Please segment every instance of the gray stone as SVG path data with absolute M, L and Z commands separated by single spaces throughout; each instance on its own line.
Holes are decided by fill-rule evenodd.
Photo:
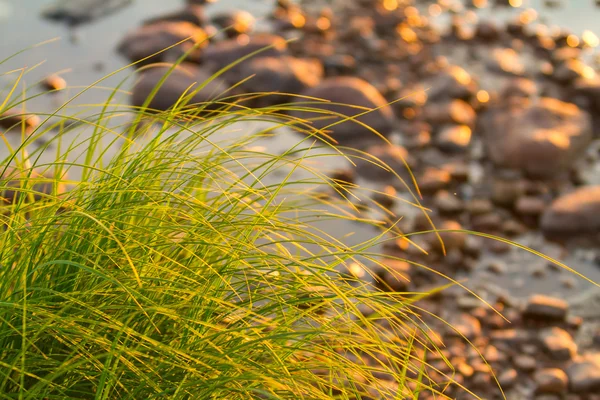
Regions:
M 597 236 L 600 231 L 600 186 L 587 186 L 578 189 L 572 193 L 562 196 L 555 200 L 542 216 L 541 223 L 541 228 L 544 234 L 550 238 L 565 239 L 584 236 Z

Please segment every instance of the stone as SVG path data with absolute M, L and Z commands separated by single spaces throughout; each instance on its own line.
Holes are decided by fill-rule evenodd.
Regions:
M 437 74 L 435 79 L 430 84 L 431 89 L 427 93 L 430 100 L 448 99 L 459 99 L 467 101 L 474 97 L 478 90 L 478 86 L 470 74 L 461 67 L 456 65 L 450 65 L 443 71 Z
M 523 314 L 524 317 L 532 319 L 538 319 L 548 321 L 564 321 L 568 311 L 568 303 L 561 299 L 542 295 L 532 295 L 529 299 L 525 307 Z
M 453 250 L 461 250 L 465 246 L 467 235 L 466 233 L 459 231 L 463 229 L 459 222 L 449 220 L 448 221 L 444 221 L 440 224 L 435 224 L 435 228 L 441 231 L 448 230 L 448 232 L 439 232 L 439 236 L 432 232 L 425 235 L 425 239 L 432 251 L 440 253 L 444 251 L 448 253 Z M 440 241 L 440 237 L 443 244 Z
M 410 283 L 410 276 L 412 267 L 410 263 L 402 260 L 392 259 L 384 259 L 378 267 L 376 273 L 376 281 L 379 288 L 386 291 L 401 292 L 407 291 Z
M 461 313 L 448 319 L 451 326 L 449 334 L 452 335 L 456 335 L 459 337 L 464 337 L 471 341 L 477 337 L 481 336 L 481 324 L 478 319 L 466 313 Z
M 447 191 L 442 190 L 437 192 L 434 199 L 435 206 L 441 215 L 453 215 L 461 213 L 465 208 L 463 201 L 458 197 L 454 194 Z
M 592 354 L 589 354 L 575 361 L 568 366 L 566 372 L 568 376 L 570 389 L 572 392 L 582 394 L 590 394 L 600 392 L 600 353 L 596 353 Z
M 173 12 L 150 18 L 143 21 L 143 25 L 151 25 L 158 22 L 187 22 L 199 27 L 203 27 L 207 25 L 208 22 L 204 12 L 204 7 L 196 5 L 189 5 L 181 9 Z
M 431 167 L 425 169 L 417 178 L 417 183 L 422 194 L 434 194 L 440 190 L 448 188 L 451 183 L 451 176 L 449 172 L 443 169 L 433 168 L 435 167 Z
M 165 111 L 177 103 L 182 95 L 186 94 L 188 96 L 193 93 L 194 89 L 209 79 L 210 75 L 204 70 L 191 63 L 183 63 L 171 71 L 170 75 L 165 79 L 148 106 L 149 110 Z M 170 67 L 162 65 L 156 67 L 152 67 L 142 72 L 134 88 L 131 102 L 133 106 L 141 107 L 157 85 L 168 71 Z M 195 104 L 204 104 L 209 110 L 221 105 L 209 103 L 231 94 L 231 92 L 225 93 L 230 87 L 224 81 L 217 77 L 206 84 L 201 90 L 194 94 L 188 102 L 188 106 Z
M 518 376 L 518 372 L 514 369 L 511 368 L 502 372 L 498 377 L 498 381 L 503 389 L 509 389 L 513 387 L 517 381 Z
M 356 166 L 356 171 L 357 175 L 368 180 L 378 182 L 388 182 L 396 179 L 393 174 L 398 174 L 405 182 L 412 191 L 414 187 L 409 171 L 415 166 L 415 161 L 408 151 L 404 147 L 395 145 L 375 145 L 367 148 L 364 152 L 372 157 L 361 154 L 356 157 L 352 157 L 352 160 Z
M 242 90 L 248 93 L 263 93 L 270 92 L 270 94 L 252 100 L 252 105 L 256 107 L 262 107 L 291 102 L 294 95 L 302 92 L 319 84 L 323 76 L 323 68 L 319 60 L 313 59 L 301 59 L 289 56 L 279 57 L 261 57 L 249 60 L 233 70 L 227 72 L 222 76 L 231 84 L 237 86 Z
M 577 353 L 577 345 L 570 334 L 561 328 L 555 327 L 541 331 L 539 337 L 544 349 L 553 360 L 558 361 L 567 361 L 572 359 Z
M 143 25 L 134 30 L 129 32 L 120 42 L 117 47 L 117 51 L 130 62 L 134 63 L 138 66 L 165 61 L 175 61 L 189 51 L 191 53 L 187 56 L 191 59 L 198 59 L 200 50 L 208 45 L 208 36 L 203 29 L 189 22 L 157 22 L 149 25 Z M 197 49 L 192 50 L 196 45 Z M 176 44 L 177 46 L 168 48 Z
M 23 128 L 27 134 L 37 128 L 40 124 L 41 120 L 39 116 L 33 114 L 29 114 L 19 109 L 14 108 L 5 111 L 0 114 L 0 127 L 6 131 L 16 130 L 20 132 Z
M 519 54 L 514 50 L 510 48 L 505 48 L 503 49 L 495 49 L 492 53 L 492 55 L 488 62 L 487 66 L 490 71 L 517 77 L 525 75 L 525 67 L 520 58 Z
M 278 57 L 287 54 L 288 47 L 286 40 L 279 36 L 270 34 L 254 34 L 252 35 L 242 35 L 239 37 L 212 43 L 201 52 L 200 62 L 204 65 L 211 71 L 215 72 L 227 67 L 231 67 L 231 71 L 248 61 L 247 59 L 234 67 L 230 65 L 257 52 L 259 52 L 250 58 L 269 57 Z
M 501 92 L 501 100 L 504 101 L 513 97 L 522 98 L 531 98 L 538 93 L 538 89 L 536 83 L 532 80 L 524 78 L 516 78 L 510 80 L 503 88 Z
M 30 171 L 25 170 L 21 172 L 9 166 L 0 178 L 0 205 L 10 205 L 15 204 L 21 201 L 21 196 L 24 197 L 23 201 L 28 203 L 29 199 L 27 192 L 31 191 L 33 195 L 33 201 L 40 201 L 47 197 L 51 197 L 53 194 L 60 195 L 66 192 L 66 185 L 64 182 L 66 178 L 56 180 L 53 176 L 35 171 L 31 172 L 30 183 L 30 189 L 21 189 L 24 180 L 27 179 L 24 175 L 28 175 Z
M 253 15 L 246 11 L 242 10 L 234 10 L 226 12 L 220 13 L 212 17 L 211 20 L 219 29 L 226 29 L 225 33 L 228 37 L 232 38 L 242 34 L 246 34 L 252 31 L 256 21 Z
M 449 153 L 465 153 L 469 148 L 471 143 L 472 131 L 469 126 L 463 125 L 452 125 L 444 128 L 440 131 L 437 137 L 437 146 L 443 151 Z
M 511 104 L 491 109 L 481 118 L 481 125 L 488 154 L 493 162 L 500 167 L 519 170 L 534 178 L 550 179 L 567 170 L 571 165 L 585 150 L 592 138 L 591 120 L 589 114 L 573 104 L 550 98 L 542 98 L 537 101 L 524 100 L 519 104 Z
M 53 74 L 54 75 L 47 76 L 41 83 L 42 88 L 49 91 L 56 91 L 65 89 L 67 86 L 66 80 L 60 76 Z
M 507 267 L 505 263 L 503 261 L 499 260 L 492 260 L 486 267 L 486 269 L 490 272 L 496 275 L 505 275 L 507 271 Z
M 479 39 L 485 42 L 492 42 L 498 40 L 500 37 L 500 30 L 494 22 L 487 20 L 481 20 L 477 25 L 475 31 L 475 36 Z
M 518 355 L 512 360 L 516 368 L 525 372 L 530 372 L 534 371 L 537 367 L 537 363 L 536 358 L 526 355 Z
M 111 14 L 133 3 L 133 0 L 58 0 L 42 12 L 43 17 L 47 19 L 59 22 L 63 22 L 69 26 L 75 26 L 92 21 Z
M 474 127 L 477 117 L 476 113 L 470 104 L 462 100 L 454 100 L 444 103 L 436 103 L 428 104 L 425 108 L 425 119 L 433 125 L 439 126 L 449 124 L 454 124 L 465 125 L 469 127 Z
M 570 59 L 563 62 L 554 68 L 553 79 L 559 83 L 565 85 L 570 84 L 579 79 L 591 79 L 595 78 L 596 74 L 593 68 L 582 61 L 578 59 Z
M 531 196 L 521 196 L 517 201 L 515 205 L 515 210 L 519 215 L 524 216 L 538 217 L 543 213 L 546 207 L 545 201 L 539 197 Z
M 566 374 L 563 370 L 555 368 L 538 370 L 534 375 L 534 380 L 536 384 L 536 392 L 544 394 L 561 394 L 565 393 L 568 387 L 568 378 Z
M 542 216 L 541 221 L 541 227 L 542 231 L 546 237 L 554 239 L 568 239 L 576 237 L 595 236 L 600 232 L 600 186 L 584 186 L 571 193 L 562 196 L 555 200 L 546 210 Z
M 293 111 L 294 116 L 304 119 L 311 119 L 312 126 L 316 129 L 329 131 L 333 139 L 339 141 L 361 138 L 370 138 L 375 139 L 379 136 L 370 129 L 374 130 L 380 135 L 387 136 L 392 132 L 394 115 L 386 100 L 376 88 L 362 79 L 353 77 L 334 77 L 326 79 L 317 86 L 304 91 L 301 95 L 325 101 L 314 103 L 306 106 L 320 111 Z M 298 98 L 295 103 L 307 103 L 306 98 Z M 341 122 L 344 117 L 354 117 L 353 119 Z M 340 117 L 331 113 L 342 115 Z

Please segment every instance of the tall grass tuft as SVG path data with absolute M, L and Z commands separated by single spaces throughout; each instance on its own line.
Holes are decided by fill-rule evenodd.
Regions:
M 29 133 L 22 127 L 23 143 L 13 148 L 3 136 L 4 145 L 10 148 L 10 156 L 1 162 L 0 215 L 0 398 L 5 399 L 307 399 L 416 398 L 425 390 L 443 397 L 427 379 L 426 354 L 437 353 L 436 343 L 416 316 L 412 295 L 375 290 L 367 273 L 361 280 L 346 273 L 343 266 L 375 264 L 378 256 L 370 251 L 374 244 L 390 237 L 388 231 L 351 247 L 315 227 L 315 223 L 345 220 L 367 226 L 377 222 L 356 216 L 345 197 L 326 198 L 318 194 L 326 189 L 345 191 L 318 168 L 319 157 L 341 157 L 334 148 L 318 140 L 309 126 L 281 111 L 292 107 L 248 109 L 238 96 L 220 100 L 221 109 L 210 111 L 216 104 L 186 104 L 185 98 L 171 110 L 161 113 L 109 102 L 119 95 L 119 88 L 109 95 L 107 103 L 80 109 L 66 103 L 54 113 L 40 116 L 45 123 Z M 292 127 L 306 136 L 279 155 L 267 154 L 255 144 L 277 133 L 277 127 Z M 15 95 L 18 82 L 7 90 L 3 110 L 22 106 L 26 101 Z M 233 127 L 243 127 L 265 123 L 258 132 L 233 135 Z M 25 152 L 32 142 L 46 140 L 39 150 Z

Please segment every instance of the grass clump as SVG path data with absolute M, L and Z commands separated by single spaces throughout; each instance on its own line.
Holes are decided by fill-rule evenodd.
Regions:
M 186 105 L 184 101 L 163 114 L 109 103 L 71 114 L 68 103 L 52 114 L 17 147 L 3 163 L 0 193 L 17 193 L 1 205 L 0 224 L 0 398 L 9 399 L 212 399 L 297 399 L 416 398 L 423 391 L 438 392 L 427 380 L 426 355 L 437 350 L 416 317 L 409 296 L 375 290 L 367 279 L 354 279 L 338 272 L 343 265 L 375 263 L 376 255 L 369 250 L 383 235 L 351 247 L 315 228 L 314 221 L 359 221 L 343 200 L 326 200 L 316 193 L 333 184 L 318 168 L 312 150 L 321 145 L 321 157 L 339 156 L 333 148 L 321 144 L 304 125 L 272 108 L 252 110 L 236 104 L 207 113 L 207 105 Z M 268 154 L 254 145 L 276 132 L 274 128 L 292 126 L 308 135 L 281 155 Z M 256 133 L 234 137 L 224 134 L 229 128 L 267 121 L 267 125 Z M 28 155 L 24 150 L 31 142 L 49 137 L 45 145 Z M 21 100 L 4 103 L 5 108 L 20 106 Z M 50 162 L 43 157 L 54 148 L 56 153 Z M 128 123 L 115 122 L 124 116 Z

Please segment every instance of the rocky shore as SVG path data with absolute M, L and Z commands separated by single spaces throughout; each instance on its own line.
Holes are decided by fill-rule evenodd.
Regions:
M 258 53 L 225 72 L 193 95 L 191 103 L 205 103 L 233 93 L 274 92 L 243 104 L 254 108 L 318 98 L 330 101 L 310 106 L 357 119 L 330 126 L 335 119 L 321 119 L 313 123 L 315 129 L 326 129 L 331 142 L 363 150 L 386 163 L 393 171 L 387 171 L 370 162 L 356 160 L 356 168 L 341 167 L 336 176 L 345 182 L 369 182 L 382 190 L 372 200 L 398 217 L 404 215 L 396 198 L 417 194 L 437 229 L 448 230 L 440 236 L 430 233 L 409 237 L 418 247 L 405 240 L 392 240 L 383 248 L 389 258 L 372 267 L 380 288 L 397 291 L 416 291 L 439 286 L 448 281 L 411 263 L 421 263 L 453 279 L 469 278 L 470 286 L 492 305 L 494 310 L 463 290 L 448 290 L 424 301 L 420 306 L 448 321 L 452 327 L 435 320 L 425 321 L 438 336 L 442 352 L 427 359 L 429 377 L 448 398 L 470 398 L 458 385 L 443 385 L 450 379 L 486 399 L 502 399 L 501 386 L 507 399 L 568 400 L 600 400 L 600 329 L 595 328 L 600 316 L 598 288 L 568 305 L 583 280 L 538 257 L 518 259 L 524 251 L 503 242 L 456 231 L 466 229 L 512 240 L 561 260 L 577 260 L 600 269 L 600 137 L 600 74 L 592 60 L 600 40 L 591 31 L 579 36 L 537 23 L 538 12 L 524 8 L 517 18 L 502 23 L 478 17 L 480 7 L 513 7 L 519 2 L 497 0 L 456 2 L 438 1 L 359 0 L 333 3 L 332 8 L 314 1 L 301 4 L 278 0 L 268 18 L 257 22 L 248 12 L 234 10 L 208 17 L 206 0 L 188 0 L 186 6 L 132 27 L 116 50 L 137 68 L 158 62 L 171 63 L 184 56 L 185 61 L 168 77 L 148 107 L 167 111 L 182 94 L 242 57 Z M 131 101 L 134 106 L 142 106 L 169 66 L 139 70 Z M 401 220 L 402 232 L 429 231 L 432 223 L 418 212 Z M 37 122 L 16 113 L 0 121 L 5 130 L 24 123 L 30 130 Z M 558 293 L 550 297 L 537 282 L 553 282 Z M 319 115 L 316 110 L 295 115 L 307 119 Z M 448 23 L 437 26 L 431 21 L 445 15 Z M 565 263 L 579 271 L 578 264 Z M 407 170 L 411 169 L 416 185 Z

